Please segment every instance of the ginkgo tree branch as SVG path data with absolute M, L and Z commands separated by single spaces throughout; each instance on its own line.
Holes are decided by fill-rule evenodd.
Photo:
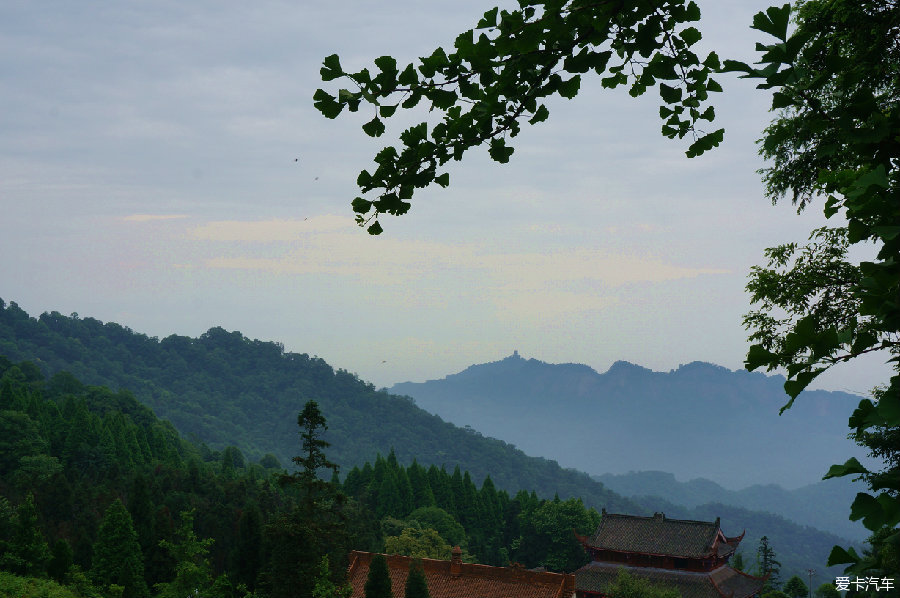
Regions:
M 372 234 L 381 234 L 380 214 L 405 215 L 415 191 L 433 184 L 449 186 L 449 173 L 437 171 L 449 161 L 460 160 L 469 149 L 486 145 L 491 159 L 506 164 L 515 150 L 508 141 L 520 133 L 523 121 L 533 125 L 548 119 L 549 111 L 542 99 L 556 95 L 570 99 L 580 92 L 582 74 L 596 73 L 605 89 L 630 84 L 631 96 L 639 96 L 655 86 L 661 97 L 662 134 L 669 138 L 693 137 L 686 154 L 696 157 L 723 141 L 722 128 L 707 134 L 698 127 L 699 121 L 713 121 L 716 112 L 707 102 L 709 93 L 721 91 L 721 86 L 709 76 L 721 66 L 714 52 L 701 61 L 691 48 L 702 36 L 690 23 L 698 20 L 701 14 L 695 2 L 682 0 L 646 1 L 520 0 L 518 10 L 489 9 L 474 28 L 457 36 L 451 53 L 441 48 L 400 69 L 395 59 L 385 55 L 374 60 L 375 71 L 344 72 L 337 54 L 325 58 L 321 72 L 323 81 L 350 80 L 356 90 L 340 89 L 334 94 L 319 88 L 314 95 L 314 104 L 327 118 L 335 118 L 345 109 L 355 113 L 364 102 L 376 108 L 374 117 L 361 126 L 366 134 L 378 138 L 387 130 L 384 123 L 400 109 L 412 109 L 425 99 L 431 112 L 442 114 L 441 121 L 431 126 L 424 121 L 401 132 L 399 146 L 387 146 L 375 155 L 376 169 L 361 171 L 356 180 L 362 194 L 351 202 L 358 222 Z

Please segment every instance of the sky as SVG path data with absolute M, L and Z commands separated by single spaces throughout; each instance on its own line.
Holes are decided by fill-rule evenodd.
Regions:
M 384 234 L 373 238 L 354 224 L 350 205 L 358 172 L 371 166 L 373 154 L 425 114 L 399 115 L 381 139 L 369 139 L 359 127 L 372 117 L 366 110 L 328 121 L 311 106 L 316 87 L 338 88 L 319 79 L 322 58 L 336 52 L 348 71 L 371 65 L 375 57 L 389 53 L 404 63 L 448 45 L 493 5 L 478 0 L 291 2 L 269 1 L 44 2 L 0 1 L 0 295 L 33 315 L 52 310 L 121 323 L 150 336 L 199 335 L 214 325 L 283 344 L 286 350 L 318 356 L 379 386 L 444 377 L 474 363 L 499 360 L 513 352 L 552 363 L 581 362 L 603 372 L 618 359 L 665 371 L 696 360 L 741 369 L 748 342 L 740 320 L 750 307 L 744 288 L 751 266 L 763 263 L 764 248 L 804 238 L 824 221 L 816 208 L 798 216 L 790 205 L 773 205 L 764 197 L 755 142 L 770 119 L 768 95 L 729 75 L 718 78 L 726 90 L 716 98 L 717 124 L 726 128 L 725 144 L 699 159 L 685 158 L 687 143 L 662 139 L 654 91 L 637 100 L 587 79 L 577 99 L 549 101 L 550 120 L 521 131 L 510 164 L 497 165 L 479 148 L 449 168 L 452 186 L 420 191 L 408 216 L 383 218 Z M 750 62 L 759 36 L 748 25 L 766 1 L 702 1 L 702 49 Z M 877 356 L 823 375 L 816 387 L 862 393 L 888 378 L 888 369 Z

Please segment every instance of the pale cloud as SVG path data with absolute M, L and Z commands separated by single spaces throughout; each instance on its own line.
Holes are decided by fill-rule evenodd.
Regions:
M 287 220 L 279 219 L 260 221 L 214 221 L 193 229 L 188 233 L 194 238 L 208 241 L 255 242 L 260 243 L 296 241 L 307 235 L 342 230 L 351 230 L 356 226 L 351 218 L 327 214 L 302 220 Z
M 606 309 L 620 302 L 614 295 L 583 292 L 568 292 L 550 288 L 535 289 L 537 290 L 497 292 L 491 295 L 490 300 L 497 309 L 499 316 L 515 321 L 530 320 L 534 322 L 548 322 L 569 313 L 591 312 Z
M 226 243 L 226 251 L 202 261 L 206 268 L 265 272 L 277 276 L 321 275 L 346 277 L 366 285 L 371 296 L 374 288 L 383 289 L 378 295 L 385 303 L 407 307 L 434 306 L 445 293 L 457 294 L 462 303 L 493 305 L 499 314 L 511 317 L 544 319 L 566 313 L 602 310 L 618 302 L 614 289 L 631 284 L 649 284 L 708 275 L 729 274 L 727 269 L 680 266 L 650 254 L 619 254 L 597 249 L 565 249 L 546 254 L 533 252 L 496 252 L 474 243 L 448 243 L 383 236 L 374 238 L 357 229 L 350 218 L 326 215 L 303 220 L 237 221 L 212 222 L 194 229 L 190 233 L 195 239 L 214 242 L 213 251 Z M 274 241 L 288 245 L 274 255 L 269 247 Z
M 525 290 L 563 282 L 586 281 L 595 281 L 611 288 L 631 283 L 658 282 L 711 274 L 728 274 L 728 269 L 685 267 L 670 264 L 653 255 L 616 254 L 590 249 L 574 249 L 546 254 L 529 253 L 485 255 L 481 259 L 482 267 L 490 270 L 503 272 L 514 289 Z
M 189 217 L 183 214 L 134 214 L 120 218 L 121 220 L 131 222 L 145 222 L 184 219 Z

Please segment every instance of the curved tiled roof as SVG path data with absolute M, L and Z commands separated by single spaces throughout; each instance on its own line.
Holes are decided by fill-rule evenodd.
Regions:
M 683 558 L 701 558 L 714 555 L 725 556 L 733 552 L 737 545 L 721 541 L 718 519 L 714 522 L 668 519 L 660 512 L 651 517 L 644 517 L 616 514 L 608 514 L 604 510 L 600 525 L 594 535 L 587 540 L 587 545 L 594 548 L 611 551 L 661 555 Z
M 676 589 L 683 598 L 747 598 L 759 592 L 764 582 L 763 578 L 752 577 L 725 565 L 710 572 L 692 572 L 646 567 L 625 567 L 620 564 L 593 562 L 575 572 L 575 581 L 576 589 L 592 592 L 603 593 L 605 589 L 616 581 L 619 573 L 623 569 L 635 577 L 646 579 L 652 583 Z
M 530 571 L 522 569 L 498 567 L 433 559 L 420 559 L 431 598 L 572 598 L 574 591 L 574 577 L 570 574 Z M 364 598 L 364 589 L 373 553 L 354 551 L 350 555 L 350 563 L 348 571 L 348 581 L 353 589 L 352 598 Z M 412 557 L 398 555 L 386 555 L 392 586 L 393 596 L 398 597 L 403 595 Z

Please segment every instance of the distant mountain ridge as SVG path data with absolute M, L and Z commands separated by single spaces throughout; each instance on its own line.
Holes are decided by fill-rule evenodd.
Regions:
M 474 365 L 437 381 L 398 383 L 389 391 L 412 397 L 420 407 L 458 425 L 473 425 L 485 434 L 509 441 L 529 453 L 547 455 L 563 464 L 595 475 L 652 469 L 672 472 L 682 479 L 704 477 L 733 488 L 775 483 L 791 488 L 819 481 L 831 464 L 844 461 L 850 456 L 864 457 L 864 451 L 847 439 L 847 419 L 861 397 L 842 392 L 808 391 L 801 395 L 792 409 L 779 418 L 778 409 L 786 402 L 782 377 L 729 369 L 704 362 L 693 362 L 668 372 L 657 372 L 620 360 L 602 374 L 583 364 L 549 364 L 515 354 L 499 361 Z
M 800 524 L 822 529 L 861 542 L 871 534 L 860 522 L 849 521 L 849 507 L 858 492 L 865 492 L 865 484 L 845 478 L 822 481 L 793 490 L 788 490 L 776 485 L 753 485 L 740 490 L 729 490 L 708 479 L 699 478 L 684 482 L 677 481 L 673 474 L 659 471 L 641 471 L 618 475 L 606 474 L 593 477 L 615 492 L 645 505 L 654 503 L 649 497 L 659 498 L 690 510 L 708 503 L 718 503 L 750 510 L 776 514 Z

